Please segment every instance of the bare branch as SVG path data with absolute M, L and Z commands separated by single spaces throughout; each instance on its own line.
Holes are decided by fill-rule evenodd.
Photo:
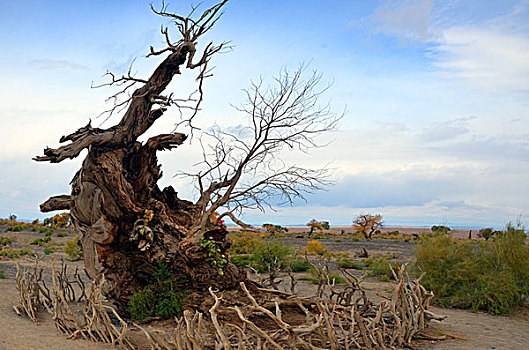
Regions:
M 176 26 L 181 37 L 174 42 L 170 37 L 168 27 L 161 26 L 161 31 L 167 46 L 157 51 L 151 46 L 149 56 L 168 55 L 158 66 L 148 79 L 138 78 L 132 71 L 132 62 L 127 73 L 122 75 L 117 75 L 109 71 L 104 76 L 109 77 L 110 81 L 97 85 L 91 84 L 94 88 L 109 86 L 119 87 L 119 90 L 106 100 L 113 105 L 108 109 L 102 112 L 99 116 L 105 115 L 104 123 L 112 116 L 125 111 L 120 122 L 111 128 L 104 130 L 91 128 L 87 131 L 82 133 L 78 132 L 75 138 L 63 138 L 64 141 L 68 140 L 73 142 L 57 149 L 46 148 L 44 156 L 35 157 L 35 160 L 42 161 L 59 162 L 65 159 L 77 157 L 82 150 L 90 146 L 105 147 L 110 143 L 115 146 L 122 146 L 127 147 L 133 145 L 137 138 L 147 131 L 158 118 L 162 116 L 168 107 L 174 106 L 180 111 L 181 121 L 177 125 L 182 125 L 190 128 L 191 133 L 197 128 L 192 125 L 193 120 L 198 113 L 203 99 L 203 80 L 211 75 L 208 64 L 213 56 L 226 48 L 226 42 L 219 45 L 207 44 L 196 62 L 192 61 L 198 49 L 197 45 L 200 38 L 211 29 L 220 17 L 222 8 L 228 0 L 224 0 L 207 9 L 195 19 L 191 18 L 198 7 L 193 7 L 188 18 L 168 12 L 166 4 L 162 1 L 161 9 L 157 10 L 151 5 L 153 12 L 163 17 L 170 18 Z M 197 86 L 198 97 L 178 98 L 162 95 L 174 76 L 180 74 L 181 67 L 200 70 L 197 79 Z
M 309 169 L 284 163 L 278 155 L 284 150 L 293 148 L 305 152 L 312 148 L 325 146 L 328 142 L 321 139 L 321 135 L 335 129 L 341 116 L 331 112 L 328 105 L 320 106 L 318 100 L 328 87 L 320 88 L 321 75 L 314 71 L 305 80 L 302 76 L 306 69 L 303 65 L 293 75 L 284 70 L 271 88 L 264 88 L 262 80 L 252 84 L 252 88 L 246 91 L 247 102 L 237 109 L 250 119 L 249 126 L 240 126 L 234 131 L 223 130 L 217 126 L 212 128 L 203 134 L 203 161 L 197 165 L 200 170 L 194 176 L 197 180 L 200 197 L 197 202 L 202 211 L 201 221 L 198 225 L 203 231 L 209 225 L 212 214 L 222 208 L 226 209 L 226 213 L 240 213 L 245 209 L 255 209 L 264 210 L 278 204 L 293 204 L 296 199 L 303 199 L 306 194 L 323 189 L 330 184 L 329 177 L 332 170 L 327 167 L 316 169 Z M 204 147 L 206 138 L 208 146 Z

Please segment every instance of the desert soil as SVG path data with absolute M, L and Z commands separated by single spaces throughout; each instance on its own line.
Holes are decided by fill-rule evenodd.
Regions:
M 529 349 L 529 313 L 521 311 L 509 316 L 494 316 L 462 310 L 441 309 L 433 307 L 435 313 L 449 316 L 441 323 L 435 323 L 431 326 L 440 333 L 448 336 L 448 341 L 433 343 L 426 342 L 417 345 L 417 349 L 430 350 L 449 350 L 453 349 L 472 350 L 492 349 L 519 350 Z M 35 323 L 23 317 L 17 316 L 12 307 L 18 304 L 18 296 L 15 284 L 15 259 L 0 258 L 0 267 L 6 274 L 7 279 L 0 279 L 0 350 L 53 349 L 112 349 L 112 346 L 79 339 L 70 340 L 56 330 L 54 324 L 49 315 L 41 312 L 39 322 Z M 319 239 L 330 251 L 347 253 L 352 257 L 364 247 L 372 255 L 392 255 L 402 261 L 412 261 L 414 242 L 382 240 L 364 241 L 355 242 L 345 236 Z M 44 257 L 42 247 L 29 246 L 29 242 L 44 235 L 31 232 L 3 232 L 6 228 L 0 226 L 0 232 L 3 237 L 13 238 L 12 248 L 29 247 L 43 258 L 40 264 L 44 267 L 49 266 L 53 256 L 57 261 L 67 256 L 60 250 Z M 387 294 L 392 288 L 392 284 L 381 282 L 374 278 L 367 278 L 363 285 L 371 298 L 379 298 Z M 284 240 L 298 247 L 304 247 L 309 238 L 297 238 L 289 237 Z M 298 286 L 303 294 L 310 294 L 315 286 L 300 280 Z M 21 265 L 30 266 L 34 262 L 30 256 L 24 256 L 17 260 Z M 71 235 L 63 238 L 53 237 L 53 243 L 63 243 L 73 237 Z M 426 229 L 418 228 L 415 232 L 410 228 L 405 230 L 398 228 L 400 232 L 413 233 L 421 233 Z M 82 269 L 82 262 L 69 263 L 78 266 Z M 469 233 L 460 232 L 461 237 Z M 360 270 L 354 273 L 361 274 Z

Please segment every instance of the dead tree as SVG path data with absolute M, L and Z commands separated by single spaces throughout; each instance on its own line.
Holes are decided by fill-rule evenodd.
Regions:
M 263 208 L 275 201 L 289 202 L 326 184 L 327 170 L 312 170 L 286 164 L 278 160 L 277 155 L 284 148 L 297 148 L 303 151 L 318 146 L 317 137 L 323 132 L 334 128 L 338 119 L 327 107 L 319 108 L 317 101 L 323 90 L 318 90 L 319 76 L 316 72 L 307 79 L 302 78 L 302 68 L 293 75 L 284 74 L 276 80 L 276 88 L 265 89 L 260 81 L 247 91 L 248 102 L 238 109 L 251 119 L 244 135 L 234 135 L 217 128 L 203 135 L 204 158 L 197 172 L 190 175 L 196 179 L 199 195 L 196 201 L 181 199 L 173 187 L 159 188 L 157 182 L 162 175 L 156 152 L 180 147 L 188 137 L 180 132 L 155 136 L 142 143 L 137 141 L 170 106 L 182 112 L 178 128 L 198 132 L 193 123 L 203 100 L 202 87 L 205 78 L 210 77 L 209 64 L 212 58 L 226 47 L 225 43 L 218 45 L 208 43 L 199 53 L 199 43 L 220 18 L 224 0 L 195 16 L 196 8 L 186 17 L 170 13 L 162 2 L 161 10 L 151 8 L 155 13 L 171 20 L 178 30 L 179 40 L 173 41 L 167 27 L 160 29 L 167 45 L 158 51 L 151 47 L 147 57 L 165 57 L 148 78 L 138 78 L 130 72 L 121 76 L 108 72 L 110 82 L 102 85 L 119 86 L 120 91 L 109 98 L 114 102 L 106 116 L 124 112 L 119 123 L 106 129 L 94 128 L 90 124 L 59 140 L 66 145 L 54 149 L 48 148 L 34 160 L 56 163 L 77 157 L 83 149 L 88 151 L 81 168 L 71 182 L 71 194 L 52 197 L 40 206 L 42 211 L 70 210 L 73 225 L 80 236 L 86 270 L 93 280 L 104 275 L 104 292 L 121 306 L 125 305 L 131 293 L 148 284 L 158 262 L 163 261 L 177 274 L 183 289 L 207 295 L 209 286 L 221 291 L 238 287 L 241 281 L 248 282 L 246 272 L 225 259 L 229 243 L 226 237 L 227 231 L 220 220 L 226 216 L 241 224 L 236 215 L 246 208 Z M 197 93 L 186 99 L 176 98 L 165 90 L 182 69 L 197 70 Z M 210 246 L 215 246 L 219 256 L 211 256 Z M 210 259 L 220 259 L 215 265 Z

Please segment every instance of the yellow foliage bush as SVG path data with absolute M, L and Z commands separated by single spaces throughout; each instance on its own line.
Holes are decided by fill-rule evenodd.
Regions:
M 313 241 L 308 241 L 306 247 L 306 251 L 310 254 L 318 255 L 322 255 L 325 251 L 325 247 L 320 241 L 316 240 L 311 240 Z
M 76 236 L 71 240 L 67 242 L 66 243 L 66 247 L 64 248 L 64 252 L 68 255 L 69 259 L 73 261 L 79 260 L 82 258 L 83 254 L 77 242 L 78 238 L 78 236 Z

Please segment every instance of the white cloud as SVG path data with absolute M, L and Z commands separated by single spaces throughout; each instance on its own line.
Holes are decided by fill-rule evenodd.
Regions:
M 488 17 L 484 15 L 480 18 L 472 18 L 474 14 L 457 2 L 447 2 L 428 0 L 413 1 L 409 0 L 385 2 L 376 9 L 370 17 L 370 21 L 375 27 L 374 32 L 397 38 L 410 44 L 418 43 L 427 47 L 426 55 L 431 58 L 434 66 L 439 74 L 448 78 L 460 78 L 480 88 L 498 91 L 528 91 L 527 83 L 529 78 L 529 28 L 527 20 L 529 13 L 529 7 L 526 2 L 517 3 L 510 8 L 507 2 L 503 7 L 508 13 Z
M 386 2 L 376 9 L 371 19 L 375 24 L 377 33 L 383 32 L 395 37 L 413 41 L 417 40 L 422 41 L 428 41 L 434 37 L 430 24 L 432 20 L 433 0 L 405 0 L 403 1 L 390 1 Z
M 482 88 L 494 90 L 501 89 L 528 91 L 529 73 L 529 37 L 522 36 L 486 28 L 460 27 L 453 27 L 443 31 L 442 39 L 432 49 L 432 56 L 437 67 L 446 75 L 466 79 Z

